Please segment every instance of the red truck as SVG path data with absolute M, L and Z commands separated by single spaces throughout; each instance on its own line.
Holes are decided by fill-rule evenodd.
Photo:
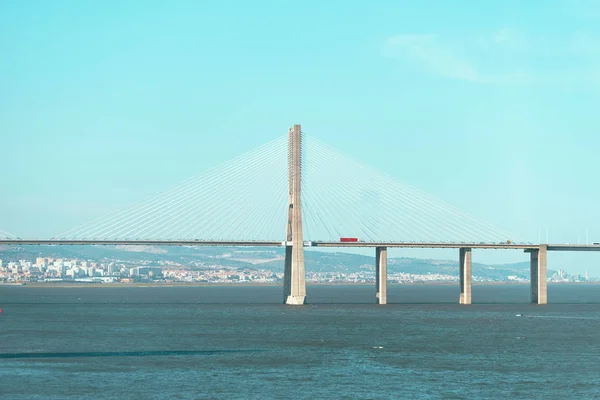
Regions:
M 340 237 L 340 242 L 359 242 L 359 238 L 353 237 Z

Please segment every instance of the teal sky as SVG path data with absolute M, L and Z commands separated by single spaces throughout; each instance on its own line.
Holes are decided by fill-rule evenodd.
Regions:
M 0 4 L 0 228 L 24 237 L 50 236 L 117 209 L 280 136 L 294 123 L 301 123 L 305 132 L 403 181 L 531 241 L 538 241 L 538 229 L 548 227 L 551 242 L 584 242 L 586 226 L 591 241 L 600 241 L 599 129 L 600 79 L 600 1 L 525 1 L 306 1 L 289 4 L 278 1 L 52 1 L 4 0 Z M 600 275 L 600 255 L 594 254 L 581 259 L 589 269 Z M 555 264 L 578 272 L 586 268 Z

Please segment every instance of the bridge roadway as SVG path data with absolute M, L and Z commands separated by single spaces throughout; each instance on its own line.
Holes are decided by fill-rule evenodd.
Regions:
M 277 241 L 216 241 L 194 240 L 139 240 L 77 239 L 0 239 L 0 245 L 144 245 L 167 246 L 211 246 L 240 247 L 278 247 L 285 246 L 287 242 Z M 508 250 L 513 249 L 529 251 L 541 248 L 539 244 L 511 243 L 488 243 L 480 242 L 476 243 L 460 242 L 337 242 L 315 241 L 305 241 L 305 247 L 325 247 L 374 248 L 380 247 L 395 248 L 439 248 L 458 249 L 462 248 L 481 249 L 503 249 Z M 547 244 L 547 251 L 600 251 L 600 245 Z

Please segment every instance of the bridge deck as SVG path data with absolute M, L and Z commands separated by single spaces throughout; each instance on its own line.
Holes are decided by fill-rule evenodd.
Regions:
M 143 245 L 166 246 L 212 246 L 251 247 L 256 246 L 271 247 L 282 246 L 282 241 L 211 241 L 189 240 L 85 240 L 39 239 L 16 239 L 14 240 L 0 240 L 0 245 Z
M 212 241 L 190 240 L 74 240 L 52 239 L 6 239 L 0 241 L 0 245 L 143 245 L 166 246 L 215 246 L 248 247 L 279 247 L 284 246 L 286 242 L 276 241 Z M 501 249 L 512 249 L 529 250 L 539 248 L 538 244 L 506 243 L 480 243 L 417 242 L 334 242 L 306 241 L 306 247 L 367 248 L 377 247 L 400 248 L 446 248 Z M 549 251 L 600 251 L 600 245 L 586 245 L 552 244 L 547 246 Z
M 548 246 L 548 250 L 551 251 L 600 251 L 600 245 L 581 245 L 561 244 L 553 244 Z
M 74 240 L 52 239 L 5 239 L 0 241 L 0 245 L 143 245 L 166 246 L 215 246 L 238 247 L 278 247 L 285 246 L 285 242 L 279 241 L 212 241 L 190 240 Z M 379 247 L 398 248 L 444 248 L 453 249 L 464 248 L 481 249 L 530 250 L 539 248 L 540 244 L 504 243 L 475 243 L 423 242 L 334 242 L 306 241 L 306 247 L 367 248 Z M 550 251 L 600 251 L 600 245 L 551 244 L 546 248 Z
M 535 249 L 539 248 L 539 245 L 529 244 L 517 244 L 495 243 L 485 243 L 481 242 L 477 243 L 472 243 L 456 242 L 454 243 L 446 242 L 366 242 L 312 242 L 311 247 L 377 247 L 400 248 L 452 248 L 450 249 L 467 248 L 494 249 Z

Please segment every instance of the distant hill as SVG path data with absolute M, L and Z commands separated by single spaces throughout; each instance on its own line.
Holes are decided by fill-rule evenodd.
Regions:
M 227 266 L 237 268 L 262 269 L 283 272 L 284 249 L 280 248 L 243 248 L 225 247 L 155 246 L 0 246 L 0 259 L 7 261 L 27 260 L 34 261 L 36 257 L 45 257 L 86 260 L 105 263 L 116 262 L 132 265 L 177 265 L 203 267 Z M 311 251 L 307 249 L 305 253 L 306 270 L 310 272 L 356 272 L 374 269 L 374 257 L 340 252 Z M 439 274 L 458 276 L 458 260 L 442 260 L 407 258 L 388 258 L 388 273 Z M 523 279 L 529 279 L 529 262 L 511 263 L 513 264 L 490 265 L 473 263 L 473 276 L 496 280 L 507 280 L 509 276 L 516 276 Z

